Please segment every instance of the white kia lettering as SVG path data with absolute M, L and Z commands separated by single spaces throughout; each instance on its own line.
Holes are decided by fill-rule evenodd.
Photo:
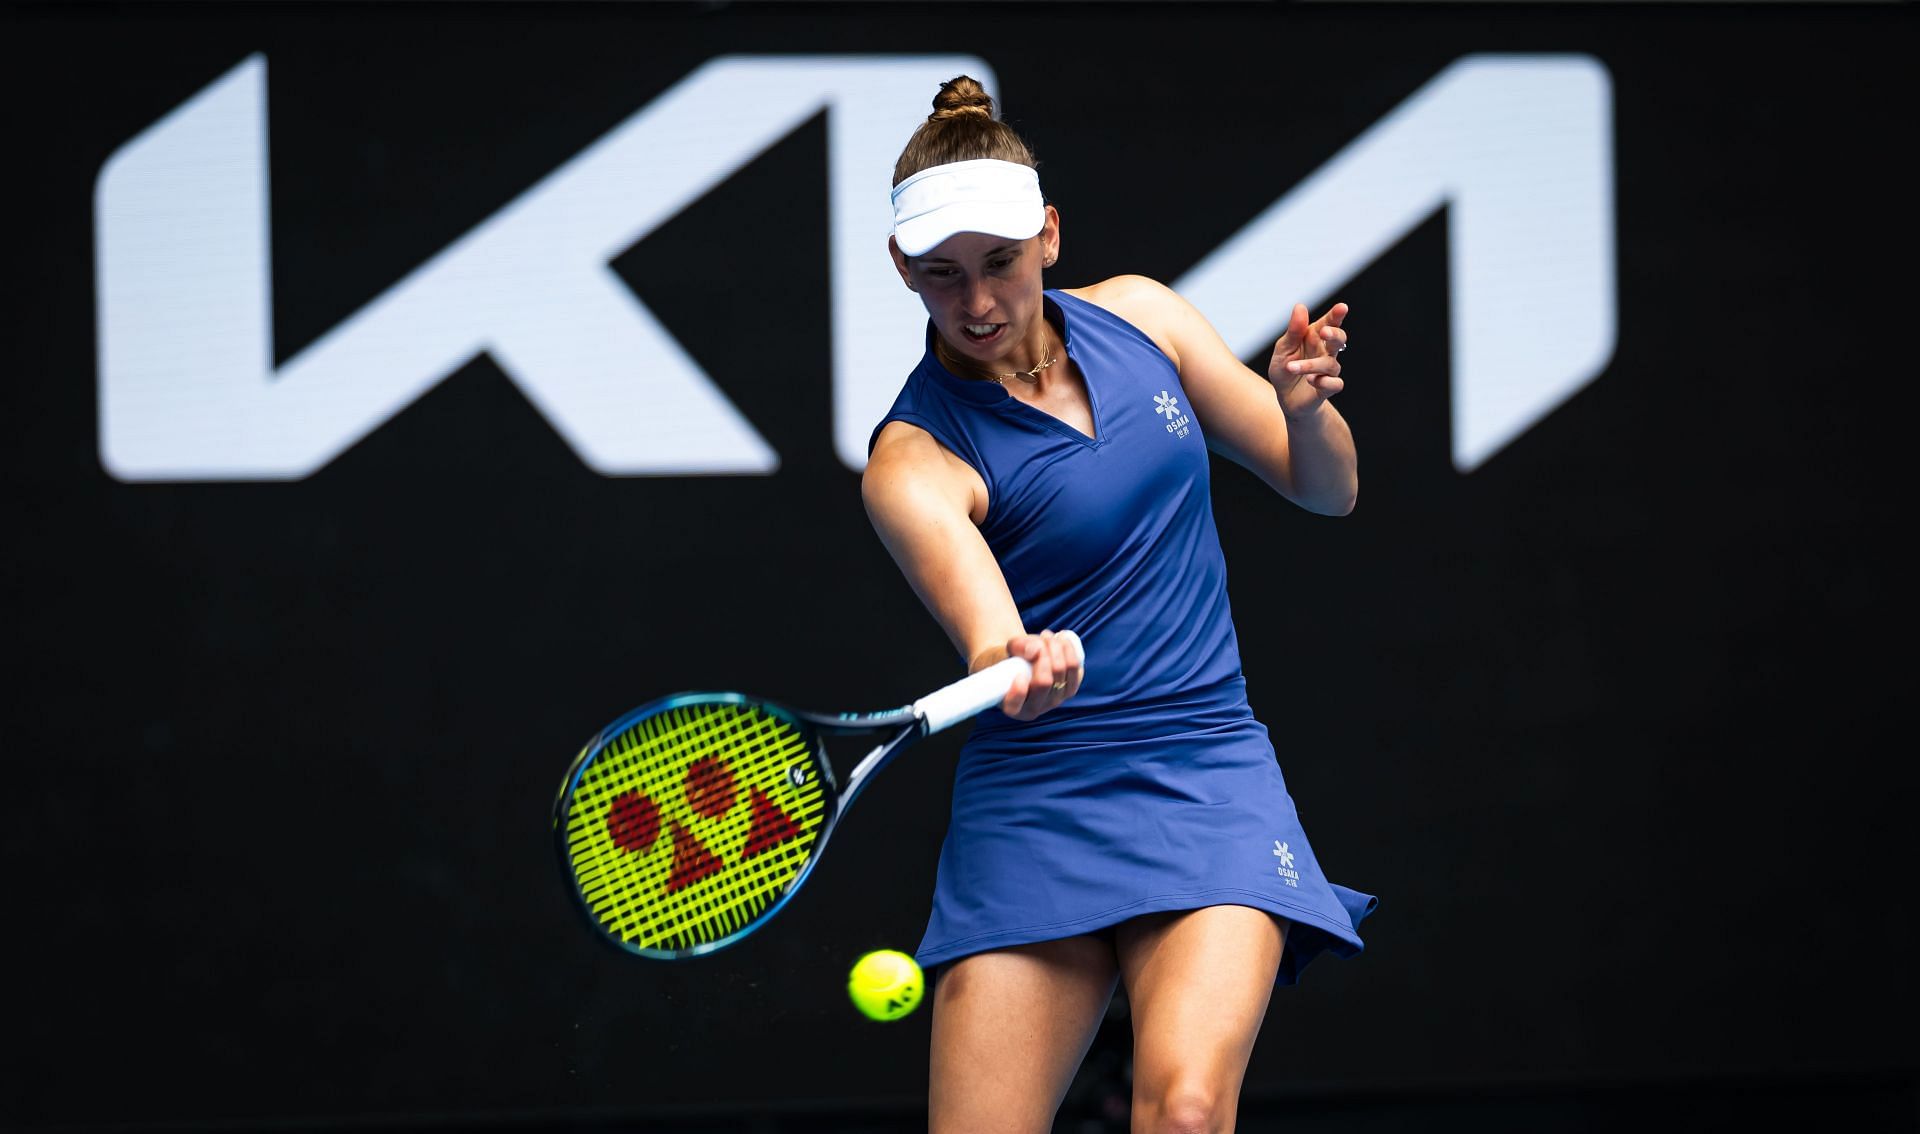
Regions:
M 779 457 L 608 266 L 617 255 L 824 109 L 828 116 L 834 447 L 848 467 L 864 466 L 866 439 L 919 351 L 923 314 L 881 251 L 890 228 L 884 176 L 938 83 L 962 71 L 996 86 L 985 62 L 968 56 L 725 57 L 708 63 L 275 369 L 272 364 L 265 59 L 256 54 L 121 147 L 105 162 L 96 186 L 101 461 L 121 480 L 274 480 L 310 475 L 483 351 L 498 364 L 589 466 L 607 475 L 767 474 Z M 1609 86 L 1603 67 L 1587 57 L 1472 56 L 1454 64 L 1176 283 L 1247 357 L 1273 338 L 1290 297 L 1326 296 L 1440 206 L 1449 209 L 1455 465 L 1467 472 L 1590 381 L 1612 354 L 1614 318 Z

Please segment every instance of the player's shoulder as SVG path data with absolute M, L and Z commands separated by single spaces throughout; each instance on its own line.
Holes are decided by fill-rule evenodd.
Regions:
M 895 482 L 900 478 L 914 475 L 937 456 L 938 443 L 925 428 L 904 420 L 895 419 L 885 423 L 875 436 L 862 477 L 870 492 L 876 487 Z
M 911 502 L 930 492 L 941 497 L 966 497 L 980 477 L 926 429 L 906 421 L 892 420 L 879 431 L 862 474 L 862 493 L 869 502 Z
M 1067 293 L 1100 307 L 1125 321 L 1147 336 L 1177 365 L 1183 326 L 1193 318 L 1193 308 L 1166 284 L 1145 275 L 1126 274 L 1112 277 L 1083 288 L 1068 289 Z
M 1132 311 L 1152 311 L 1179 302 L 1179 297 L 1165 284 L 1148 276 L 1123 273 L 1080 288 L 1066 289 L 1066 293 L 1129 318 Z
M 905 466 L 924 460 L 941 448 L 927 429 L 906 420 L 895 419 L 886 422 L 875 435 L 866 467 L 869 474 L 878 465 L 885 469 L 896 465 Z

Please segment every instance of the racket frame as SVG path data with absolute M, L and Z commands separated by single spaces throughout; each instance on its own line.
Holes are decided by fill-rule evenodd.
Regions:
M 865 785 L 907 745 L 931 732 L 926 716 L 914 705 L 870 713 L 825 714 L 800 710 L 765 698 L 734 691 L 683 691 L 648 701 L 600 729 L 575 758 L 563 780 L 552 810 L 558 864 L 573 903 L 600 939 L 625 954 L 665 960 L 681 960 L 713 953 L 737 943 L 773 919 L 804 883 L 820 859 L 834 827 Z M 568 838 L 569 805 L 581 779 L 607 744 L 640 721 L 687 705 L 732 705 L 763 711 L 792 725 L 805 741 L 811 763 L 822 780 L 827 809 L 804 864 L 775 900 L 744 926 L 720 938 L 683 949 L 662 949 L 634 945 L 611 934 L 592 910 L 575 875 Z M 890 728 L 895 730 L 855 766 L 843 789 L 839 786 L 823 737 L 877 732 Z
M 1027 661 L 1011 656 L 902 707 L 874 712 L 827 714 L 802 710 L 773 700 L 733 691 L 681 692 L 648 701 L 600 729 L 575 758 L 563 780 L 553 807 L 554 835 L 564 883 L 597 937 L 626 954 L 668 960 L 686 959 L 716 952 L 740 941 L 770 922 L 800 889 L 821 858 L 834 828 L 870 780 L 913 741 L 968 719 L 1001 700 L 1017 676 L 1031 675 Z M 805 741 L 809 758 L 823 780 L 822 798 L 830 802 L 805 862 L 773 902 L 739 929 L 712 941 L 680 949 L 660 949 L 633 945 L 609 932 L 594 913 L 578 883 L 568 840 L 569 804 L 582 777 L 610 741 L 646 718 L 692 704 L 741 706 L 761 710 L 794 726 Z M 853 768 L 843 789 L 839 785 L 823 741 L 825 736 L 882 732 L 894 730 Z M 1062 631 L 1083 666 L 1086 653 L 1075 634 Z

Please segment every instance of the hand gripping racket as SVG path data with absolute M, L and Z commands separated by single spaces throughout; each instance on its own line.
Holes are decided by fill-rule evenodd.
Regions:
M 553 814 L 557 848 L 567 883 L 593 925 L 607 940 L 636 955 L 677 960 L 723 949 L 763 926 L 792 898 L 820 858 L 830 832 L 873 776 L 910 745 L 999 703 L 1030 664 L 1011 657 L 901 708 L 871 713 L 814 714 L 736 692 L 679 693 L 643 705 L 609 724 L 580 752 L 562 783 Z M 885 734 L 837 790 L 823 741 L 824 735 Z M 1062 633 L 1084 661 L 1084 651 L 1071 631 Z

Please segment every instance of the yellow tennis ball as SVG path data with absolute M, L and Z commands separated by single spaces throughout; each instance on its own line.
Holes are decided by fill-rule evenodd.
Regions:
M 860 957 L 849 972 L 848 993 L 855 1006 L 868 1017 L 880 1021 L 896 1020 L 909 1014 L 917 1007 L 925 990 L 922 970 L 912 956 L 896 950 L 884 949 L 869 952 Z

